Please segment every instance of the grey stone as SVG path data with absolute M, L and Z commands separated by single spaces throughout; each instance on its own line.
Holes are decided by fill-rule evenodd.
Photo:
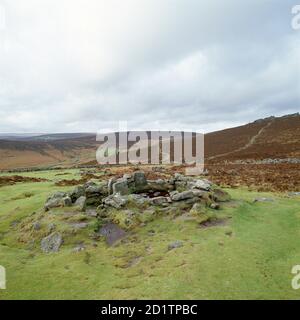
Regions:
M 197 215 L 202 214 L 204 210 L 203 211 L 204 207 L 202 203 L 195 203 L 189 213 L 193 215 Z
M 86 209 L 86 214 L 89 216 L 93 217 L 97 217 L 98 215 L 97 210 L 95 209 L 88 209 L 87 211 Z
M 44 206 L 44 209 L 47 211 L 53 208 L 56 208 L 64 206 L 62 204 L 62 199 L 51 199 L 47 200 L 47 201 Z
M 87 198 L 84 196 L 80 196 L 82 197 L 79 197 L 76 201 L 74 205 L 75 206 L 79 208 L 79 210 L 84 211 L 86 207 Z
M 67 196 L 67 193 L 65 192 L 58 191 L 56 192 L 51 196 L 47 199 L 59 199 L 64 197 Z
M 63 198 L 62 201 L 62 206 L 64 207 L 68 207 L 72 206 L 72 201 L 70 197 L 68 196 L 67 196 Z
M 146 189 L 148 183 L 146 178 L 144 172 L 140 171 L 138 172 L 134 172 L 133 177 L 135 189 L 137 191 L 142 191 Z
M 122 178 L 123 179 L 118 179 L 113 185 L 113 194 L 117 194 L 118 193 L 122 195 L 126 195 L 130 192 L 129 191 L 127 180 Z
M 175 181 L 175 186 L 176 190 L 177 190 L 181 192 L 188 189 L 188 185 L 187 182 L 183 181 Z
M 126 237 L 127 233 L 117 225 L 112 223 L 109 223 L 105 225 L 100 229 L 99 234 L 100 235 L 105 237 L 106 241 L 109 246 L 113 245 L 117 242 L 125 237 Z
M 183 242 L 178 240 L 177 240 L 173 242 L 168 245 L 168 250 L 171 250 L 182 247 L 183 246 Z
M 159 191 L 163 191 L 167 192 L 173 190 L 174 190 L 174 185 L 170 184 L 169 181 L 164 180 L 160 179 L 156 180 L 148 180 L 148 184 L 147 189 L 150 190 L 155 191 L 153 192 Z
M 76 223 L 71 223 L 70 226 L 76 230 L 84 229 L 88 227 L 89 223 L 85 222 L 80 222 Z
M 40 230 L 41 229 L 41 225 L 40 222 L 35 222 L 33 225 L 33 229 L 36 231 Z
M 86 195 L 87 199 L 86 204 L 87 206 L 91 205 L 92 206 L 97 206 L 101 204 L 102 198 L 108 194 L 107 185 L 106 183 L 103 183 L 99 185 L 93 184 L 95 185 L 91 185 L 86 188 Z
M 190 177 L 187 177 L 179 173 L 175 173 L 174 176 L 175 180 L 178 181 L 186 182 L 190 180 Z
M 103 192 L 103 186 L 99 185 L 90 185 L 92 186 L 88 186 L 85 191 L 86 191 L 87 197 L 91 194 L 102 194 Z
M 156 205 L 161 205 L 168 204 L 168 199 L 165 197 L 159 196 L 161 197 L 155 197 L 151 199 L 150 200 L 151 204 Z
M 201 198 L 206 195 L 207 195 L 207 192 L 202 190 L 194 189 L 192 191 L 194 196 L 197 197 Z
M 113 192 L 113 185 L 116 181 L 116 180 L 115 178 L 111 178 L 110 180 L 109 178 L 108 185 L 108 193 L 110 196 Z
M 174 201 L 180 201 L 194 198 L 194 195 L 192 191 L 183 191 L 185 192 L 177 193 L 171 196 L 171 199 Z
M 85 190 L 86 189 L 91 186 L 96 186 L 96 183 L 94 181 L 90 180 L 91 181 L 86 182 L 84 186 Z
M 292 197 L 296 197 L 300 196 L 300 192 L 290 192 L 289 191 L 288 196 Z
M 63 199 L 68 196 L 67 195 L 65 192 L 55 192 L 54 194 L 49 197 L 48 198 L 44 206 L 45 210 L 47 211 L 52 208 L 60 207 L 64 206 L 64 202 Z
M 133 176 L 131 174 L 127 173 L 126 172 L 123 176 L 123 179 L 129 180 L 133 180 Z
M 270 198 L 263 197 L 261 198 L 255 198 L 253 202 L 274 202 L 274 199 Z
M 127 196 L 123 196 L 117 193 L 118 194 L 111 195 L 103 199 L 103 203 L 107 206 L 111 206 L 117 209 L 119 209 L 124 206 L 128 203 L 128 198 Z
M 130 194 L 132 195 L 128 195 L 130 196 L 128 197 L 130 201 L 134 203 L 134 204 L 138 206 L 142 206 L 147 205 L 150 201 L 149 199 L 140 194 Z
M 58 252 L 60 247 L 63 243 L 63 239 L 61 234 L 56 232 L 55 232 L 42 239 L 41 244 L 41 248 L 43 252 L 47 253 Z
M 205 179 L 198 179 L 198 180 L 191 182 L 190 187 L 191 185 L 191 189 L 192 188 L 208 191 L 211 190 L 212 186 L 212 183 L 209 181 Z
M 72 202 L 76 202 L 76 200 L 83 196 L 85 196 L 85 190 L 83 186 L 78 186 L 74 188 L 69 194 L 69 195 L 72 200 Z

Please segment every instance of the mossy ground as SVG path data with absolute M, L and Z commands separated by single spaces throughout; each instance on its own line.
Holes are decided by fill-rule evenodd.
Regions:
M 145 226 L 134 229 L 125 241 L 113 247 L 107 247 L 103 239 L 99 241 L 97 247 L 88 244 L 86 250 L 77 253 L 73 252 L 75 242 L 86 238 L 87 245 L 90 241 L 88 235 L 92 226 L 76 235 L 73 241 L 67 241 L 56 254 L 43 254 L 37 246 L 29 247 L 17 239 L 21 236 L 19 226 L 34 213 L 38 215 L 48 195 L 57 190 L 69 190 L 71 187 L 58 187 L 53 184 L 60 179 L 80 179 L 79 170 L 67 170 L 65 176 L 56 176 L 62 171 L 34 172 L 21 175 L 46 178 L 50 181 L 35 183 L 21 183 L 0 188 L 0 264 L 6 268 L 7 276 L 7 290 L 0 290 L 0 299 L 296 299 L 300 298 L 300 291 L 293 290 L 291 286 L 292 275 L 291 270 L 293 266 L 300 263 L 300 199 L 290 199 L 281 194 L 271 194 L 251 192 L 245 189 L 228 189 L 234 201 L 224 205 L 216 214 L 222 218 L 228 218 L 227 224 L 201 229 L 196 221 L 180 217 L 160 216 L 149 222 Z M 253 198 L 266 196 L 274 198 L 275 202 L 253 203 Z M 183 241 L 183 247 L 168 251 L 168 244 L 177 240 Z

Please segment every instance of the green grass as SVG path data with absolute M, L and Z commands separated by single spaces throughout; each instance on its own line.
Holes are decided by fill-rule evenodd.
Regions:
M 292 275 L 291 270 L 295 264 L 300 264 L 300 199 L 288 199 L 282 195 L 250 192 L 245 189 L 236 189 L 228 190 L 235 201 L 224 206 L 217 214 L 221 217 L 230 218 L 227 225 L 203 229 L 195 222 L 178 218 L 160 217 L 144 226 L 135 229 L 126 242 L 110 248 L 101 240 L 96 247 L 88 245 L 86 250 L 78 253 L 71 252 L 74 246 L 73 242 L 67 242 L 57 254 L 42 254 L 38 246 L 30 249 L 18 240 L 18 229 L 11 226 L 14 221 L 25 221 L 34 211 L 38 214 L 48 194 L 54 191 L 70 189 L 54 187 L 54 179 L 72 179 L 78 177 L 78 171 L 72 170 L 70 175 L 56 176 L 56 171 L 28 173 L 24 175 L 46 178 L 52 180 L 48 182 L 19 184 L 0 188 L 0 264 L 7 269 L 7 290 L 0 290 L 0 299 L 296 299 L 300 298 L 300 291 L 293 290 L 291 286 Z M 168 243 L 179 239 L 184 242 L 183 247 L 168 251 Z M 261 203 L 253 203 L 252 200 L 257 196 L 261 197 L 265 196 L 274 198 L 275 202 Z M 85 232 L 78 237 L 88 237 Z M 155 231 L 154 235 L 150 234 L 151 229 Z M 23 196 L 30 192 L 30 197 Z

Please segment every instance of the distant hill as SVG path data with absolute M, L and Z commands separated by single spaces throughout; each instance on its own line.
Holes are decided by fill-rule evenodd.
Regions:
M 258 160 L 270 158 L 300 158 L 300 116 L 298 113 L 281 117 L 270 117 L 265 119 L 261 119 L 246 125 L 207 134 L 205 138 L 205 149 L 206 157 L 212 161 L 253 159 Z
M 282 159 L 291 158 L 296 158 L 300 159 L 300 116 L 298 113 L 281 117 L 271 117 L 263 119 L 241 126 L 210 133 L 205 135 L 205 154 L 207 162 L 216 162 L 246 160 L 261 160 L 271 158 L 278 158 Z M 12 135 L 0 135 L 0 169 L 9 169 L 35 167 L 64 166 L 87 165 L 96 165 L 95 156 L 98 144 L 95 134 L 89 133 L 61 133 L 59 134 L 35 135 L 28 136 Z

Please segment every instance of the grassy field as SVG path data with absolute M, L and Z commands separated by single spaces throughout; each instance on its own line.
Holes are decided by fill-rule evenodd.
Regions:
M 57 190 L 68 190 L 73 187 L 58 187 L 53 184 L 60 179 L 80 179 L 79 170 L 66 170 L 62 176 L 61 171 L 35 172 L 21 174 L 25 176 L 45 178 L 50 181 L 35 183 L 23 183 L 0 187 L 0 264 L 6 268 L 7 276 L 7 290 L 0 290 L 0 299 L 296 299 L 300 298 L 300 292 L 291 288 L 292 275 L 291 270 L 293 266 L 300 263 L 300 199 L 291 199 L 282 194 L 275 194 L 250 192 L 245 189 L 228 189 L 234 201 L 223 206 L 217 215 L 228 219 L 225 225 L 203 228 L 193 221 L 179 217 L 175 219 L 162 216 L 142 227 L 136 228 L 126 242 L 109 248 L 102 239 L 95 248 L 87 238 L 87 249 L 78 253 L 73 252 L 74 242 L 68 241 L 62 246 L 59 253 L 51 254 L 42 254 L 38 243 L 30 247 L 19 239 L 20 235 L 16 226 L 40 211 L 48 195 Z M 176 240 L 183 241 L 183 247 L 168 251 L 168 243 Z M 273 198 L 275 202 L 252 203 L 256 196 Z M 89 229 L 78 236 L 88 238 Z

